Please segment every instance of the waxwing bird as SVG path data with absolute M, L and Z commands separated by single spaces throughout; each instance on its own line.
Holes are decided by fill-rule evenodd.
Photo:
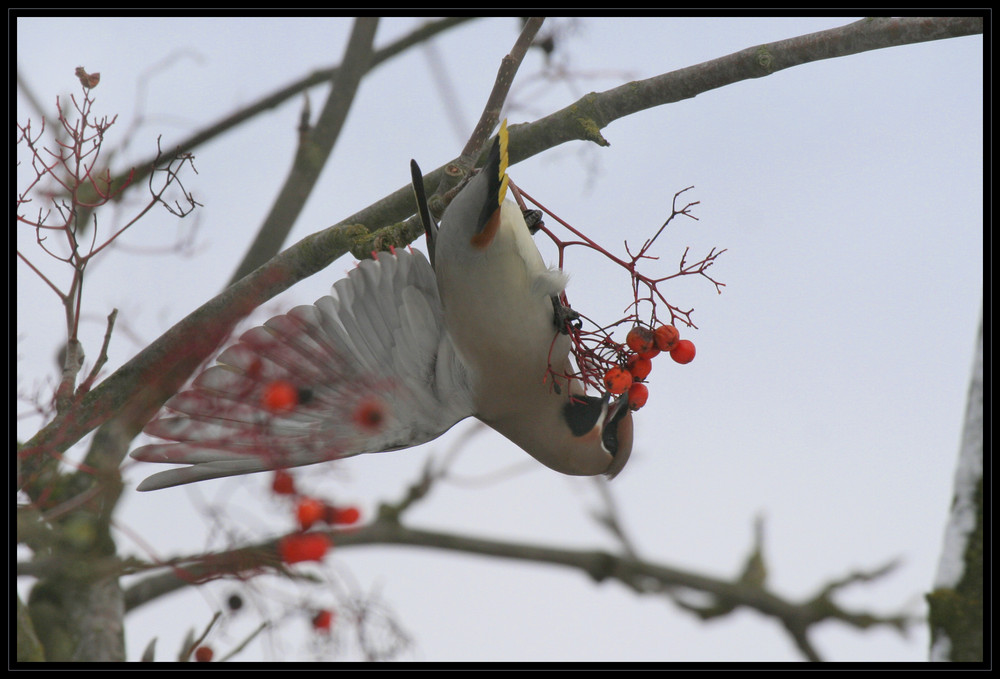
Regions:
M 169 442 L 146 445 L 131 453 L 137 460 L 188 465 L 154 474 L 140 483 L 138 490 L 151 490 L 207 479 L 316 463 L 364 453 L 398 450 L 430 441 L 464 418 L 475 416 L 553 470 L 572 475 L 616 475 L 627 462 L 632 446 L 632 416 L 625 397 L 587 395 L 573 375 L 566 321 L 573 313 L 558 302 L 568 280 L 561 270 L 546 266 L 518 206 L 507 198 L 507 129 L 504 121 L 482 170 L 470 179 L 446 209 L 438 226 L 430 213 L 419 167 L 411 161 L 414 192 L 426 235 L 430 262 L 418 251 L 384 253 L 363 262 L 313 305 L 299 306 L 245 333 L 185 390 L 166 401 L 167 415 L 149 423 L 144 432 Z M 276 403 L 269 397 L 278 383 L 292 389 L 292 403 Z

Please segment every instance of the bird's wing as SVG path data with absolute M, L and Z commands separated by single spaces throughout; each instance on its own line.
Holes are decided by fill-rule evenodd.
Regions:
M 408 251 L 364 261 L 333 287 L 334 295 L 320 298 L 314 305 L 300 306 L 247 332 L 194 381 L 191 388 L 172 397 L 164 406 L 171 413 L 147 424 L 146 433 L 172 442 L 142 446 L 130 454 L 141 461 L 191 465 L 154 474 L 139 485 L 138 490 L 151 490 L 207 479 L 321 462 L 355 454 L 406 448 L 434 439 L 473 411 L 468 375 L 444 327 L 434 270 L 420 252 Z M 287 404 L 281 388 L 289 391 L 297 405 Z

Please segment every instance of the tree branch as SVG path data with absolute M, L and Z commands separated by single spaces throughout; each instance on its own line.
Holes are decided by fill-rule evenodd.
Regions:
M 395 515 L 383 515 L 366 526 L 328 533 L 338 549 L 377 545 L 404 545 L 565 567 L 581 572 L 596 582 L 617 581 L 640 595 L 666 595 L 676 600 L 680 590 L 708 593 L 731 611 L 744 606 L 779 620 L 808 659 L 819 660 L 819 655 L 808 641 L 808 634 L 815 625 L 828 620 L 837 620 L 850 627 L 862 629 L 877 625 L 903 630 L 916 620 L 904 615 L 880 616 L 865 612 L 851 612 L 832 602 L 831 594 L 847 584 L 875 579 L 891 571 L 891 565 L 868 573 L 856 574 L 822 587 L 816 596 L 802 603 L 791 601 L 771 592 L 760 583 L 748 582 L 739 577 L 731 581 L 707 576 L 638 558 L 625 553 L 617 554 L 601 550 L 583 550 L 517 543 L 408 527 L 397 521 Z M 206 580 L 258 572 L 261 568 L 274 568 L 277 540 L 270 540 L 248 547 L 171 564 L 171 572 L 150 576 L 125 592 L 126 611 L 130 611 L 163 595 Z M 698 608 L 678 602 L 681 607 L 706 619 Z
M 983 662 L 984 656 L 984 542 L 983 437 L 983 327 L 981 310 L 967 400 L 953 493 L 941 556 L 933 590 L 926 595 L 929 607 L 929 624 L 931 635 L 931 661 Z
M 18 458 L 21 463 L 20 483 L 35 500 L 51 479 L 39 475 L 50 460 L 74 444 L 87 433 L 125 410 L 152 413 L 181 386 L 191 372 L 227 338 L 235 324 L 260 304 L 299 281 L 323 269 L 347 251 L 352 240 L 367 231 L 362 226 L 344 224 L 307 237 L 293 247 L 272 258 L 269 262 L 201 306 L 155 340 L 91 391 L 78 397 L 72 407 L 59 414 L 18 450 Z M 129 416 L 127 420 L 135 422 L 142 418 Z M 138 434 L 139 425 L 131 435 Z
M 590 141 L 602 146 L 609 145 L 599 132 L 615 120 L 647 109 L 688 99 L 705 92 L 748 79 L 764 77 L 788 68 L 816 61 L 846 56 L 872 50 L 983 33 L 982 17 L 902 17 L 864 19 L 842 27 L 748 48 L 732 54 L 644 80 L 631 82 L 601 93 L 589 94 L 563 109 L 534 122 L 529 127 L 519 126 L 510 131 L 510 164 L 516 163 L 571 140 Z
M 324 107 L 313 129 L 302 132 L 293 165 L 269 213 L 262 224 L 254 241 L 230 280 L 230 285 L 263 264 L 279 251 L 307 200 L 334 147 L 363 76 L 368 71 L 372 53 L 372 45 L 378 23 L 378 18 L 358 18 L 355 22 L 345 53 Z
M 489 137 L 497 127 L 502 109 L 516 74 L 528 49 L 545 19 L 540 17 L 532 17 L 526 21 L 518 38 L 510 52 L 503 57 L 493 87 L 476 126 L 458 159 L 448 166 L 450 174 L 458 180 L 465 176 L 473 167 Z
M 982 17 L 934 18 L 905 17 L 865 19 L 842 27 L 745 49 L 730 55 L 640 81 L 634 81 L 600 93 L 590 93 L 561 110 L 530 123 L 509 125 L 509 156 L 511 166 L 569 141 L 590 141 L 604 147 L 609 144 L 600 131 L 616 120 L 646 109 L 677 102 L 717 88 L 751 78 L 759 78 L 796 65 L 878 49 L 921 42 L 983 33 Z M 407 184 L 378 203 L 380 215 L 389 226 L 375 232 L 354 252 L 355 256 L 375 250 L 406 246 L 424 232 L 417 218 L 398 223 L 414 213 L 412 191 Z M 449 163 L 424 175 L 425 185 L 437 186 L 452 174 Z M 364 222 L 355 215 L 346 221 Z
M 357 255 L 394 246 L 402 248 L 424 232 L 416 217 L 412 191 L 408 184 L 374 204 L 336 224 L 293 245 L 265 265 L 188 316 L 81 399 L 78 405 L 59 415 L 18 451 L 26 472 L 31 472 L 29 458 L 63 451 L 134 399 L 136 391 L 156 381 L 162 382 L 143 399 L 144 407 L 157 407 L 183 383 L 190 371 L 209 355 L 226 336 L 236 322 L 254 308 L 304 278 L 319 271 L 350 250 Z M 583 97 L 572 105 L 532 123 L 511 127 L 510 162 L 514 163 L 571 140 L 588 140 L 606 144 L 599 130 L 616 119 L 654 106 L 671 103 L 747 78 L 764 76 L 797 64 L 896 45 L 982 33 L 983 19 L 977 18 L 930 18 L 868 19 L 840 28 L 743 50 L 726 57 Z M 444 166 L 424 176 L 428 185 L 439 183 L 444 176 Z
M 338 77 L 340 65 L 317 70 L 284 87 L 263 97 L 184 139 L 177 144 L 173 152 L 176 156 L 188 153 L 259 115 L 275 108 L 308 89 L 328 82 L 332 83 Z M 367 72 L 405 51 L 409 48 L 476 17 L 448 17 L 439 20 L 428 22 L 405 36 L 374 52 L 367 67 Z M 150 159 L 136 165 L 134 179 L 137 183 L 154 169 L 154 160 Z M 129 170 L 112 179 L 111 188 L 118 189 L 129 177 Z M 18 75 L 19 82 L 24 92 L 30 92 Z

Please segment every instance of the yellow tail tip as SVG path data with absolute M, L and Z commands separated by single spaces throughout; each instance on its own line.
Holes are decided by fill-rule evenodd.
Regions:
M 498 134 L 498 140 L 500 152 L 500 160 L 498 169 L 498 173 L 500 181 L 500 188 L 498 192 L 498 205 L 502 205 L 506 194 L 509 179 L 506 173 L 508 165 L 508 143 L 509 137 L 507 127 L 507 120 L 503 119 Z

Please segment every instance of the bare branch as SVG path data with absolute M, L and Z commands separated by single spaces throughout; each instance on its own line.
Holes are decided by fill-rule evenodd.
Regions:
M 363 75 L 368 71 L 372 53 L 372 45 L 378 23 L 378 18 L 358 18 L 355 22 L 341 65 L 315 127 L 306 134 L 302 134 L 292 167 L 269 213 L 266 217 L 247 253 L 230 280 L 230 285 L 264 263 L 278 252 L 307 200 L 334 147 Z
M 476 126 L 460 156 L 453 164 L 455 168 L 449 167 L 449 173 L 461 180 L 471 169 L 488 139 L 499 123 L 501 111 L 515 76 L 526 53 L 545 19 L 538 17 L 533 17 L 527 20 L 515 44 L 509 53 L 503 57 L 493 87 Z M 457 170 L 460 174 L 454 175 Z
M 101 369 L 108 360 L 107 352 L 118 311 L 117 309 L 113 309 L 109 315 L 107 321 L 107 327 L 99 355 L 91 371 L 88 376 L 81 384 L 79 388 L 83 392 L 89 391 Z
M 847 611 L 831 600 L 830 594 L 847 582 L 868 581 L 888 573 L 892 568 L 884 567 L 868 573 L 856 573 L 838 582 L 821 587 L 819 594 L 804 603 L 796 603 L 773 593 L 757 582 L 749 582 L 741 576 L 732 581 L 715 578 L 641 559 L 629 554 L 616 554 L 599 550 L 584 550 L 525 544 L 412 528 L 400 523 L 395 516 L 381 516 L 372 523 L 345 531 L 329 531 L 329 535 L 338 549 L 378 544 L 412 546 L 560 566 L 583 572 L 596 582 L 617 581 L 639 594 L 672 596 L 678 589 L 710 594 L 726 607 L 726 613 L 741 608 L 749 608 L 779 620 L 808 659 L 818 660 L 819 656 L 809 642 L 808 633 L 816 625 L 828 620 L 837 620 L 850 627 L 864 629 L 873 626 L 888 626 L 903 631 L 917 620 L 905 615 L 881 616 L 869 613 Z M 152 576 L 134 585 L 125 593 L 126 609 L 131 610 L 167 593 L 210 579 L 229 576 L 241 577 L 275 565 L 276 539 L 236 550 L 170 563 L 171 572 Z M 714 608 L 710 612 L 678 602 L 681 607 L 704 618 L 720 615 Z
M 530 126 L 518 126 L 511 130 L 511 165 L 571 140 L 590 141 L 602 146 L 608 144 L 599 131 L 615 120 L 643 110 L 688 99 L 705 92 L 748 79 L 767 76 L 791 67 L 820 60 L 836 58 L 882 48 L 983 33 L 983 17 L 897 17 L 864 19 L 842 27 L 748 48 L 732 54 L 647 79 L 628 83 L 604 92 L 589 94 L 561 110 L 536 121 Z
M 272 110 L 292 98 L 311 88 L 336 79 L 340 66 L 335 66 L 317 70 L 310 74 L 236 111 L 217 122 L 179 142 L 176 146 L 177 153 L 187 153 L 263 113 Z M 410 33 L 373 53 L 367 67 L 369 71 L 411 47 L 476 17 L 449 17 L 428 22 Z M 154 161 L 151 159 L 137 164 L 139 175 L 134 178 L 141 181 L 152 168 Z M 112 186 L 117 187 L 126 175 L 120 175 L 112 181 Z

